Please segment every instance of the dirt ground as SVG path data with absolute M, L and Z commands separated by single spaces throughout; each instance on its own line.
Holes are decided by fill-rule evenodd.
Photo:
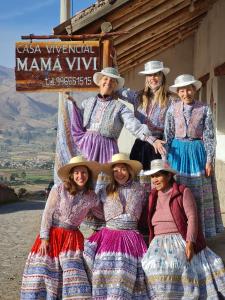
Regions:
M 0 206 L 1 231 L 0 248 L 0 300 L 15 300 L 19 299 L 19 295 L 23 270 L 27 256 L 39 230 L 42 212 L 45 204 L 45 200 L 39 200 L 31 199 L 33 200 L 19 202 Z M 208 244 L 213 251 L 222 256 L 225 262 L 225 234 L 223 234 L 218 237 L 210 240 Z

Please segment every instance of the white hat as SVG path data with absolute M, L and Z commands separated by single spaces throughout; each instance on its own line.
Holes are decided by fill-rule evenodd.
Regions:
M 113 165 L 118 164 L 126 164 L 130 166 L 136 175 L 140 172 L 142 168 L 142 164 L 139 161 L 135 160 L 130 160 L 127 154 L 123 153 L 117 153 L 112 156 L 111 162 L 107 163 L 102 165 L 103 169 L 104 172 L 108 174 L 112 174 L 112 169 Z
M 166 171 L 174 174 L 178 173 L 175 170 L 170 167 L 169 163 L 165 160 L 160 159 L 156 159 L 152 161 L 151 162 L 151 170 L 144 171 L 144 175 L 152 175 L 160 171 Z
M 165 67 L 164 68 L 163 62 L 159 61 L 151 61 L 147 62 L 144 66 L 145 70 L 144 71 L 140 71 L 139 74 L 142 75 L 147 75 L 156 73 L 161 71 L 162 73 L 163 71 L 164 75 L 167 75 L 170 71 L 170 69 Z
M 88 168 L 91 171 L 93 179 L 96 179 L 98 174 L 101 170 L 100 165 L 98 162 L 94 161 L 88 161 L 82 156 L 76 156 L 72 158 L 71 158 L 68 164 L 65 165 L 60 168 L 59 167 L 58 173 L 57 171 L 59 177 L 63 180 L 67 179 L 69 178 L 69 174 L 72 168 L 79 166 L 84 166 Z
M 196 78 L 192 75 L 187 74 L 183 74 L 183 75 L 178 76 L 175 80 L 173 85 L 169 87 L 169 90 L 175 93 L 177 92 L 177 88 L 180 87 L 182 87 L 190 85 L 194 85 L 196 89 L 196 90 L 200 89 L 202 85 L 201 81 L 194 79 Z
M 94 83 L 99 86 L 99 82 L 103 76 L 106 76 L 117 79 L 118 83 L 116 90 L 117 90 L 123 87 L 124 85 L 125 80 L 120 75 L 117 69 L 116 69 L 112 67 L 105 67 L 107 68 L 103 68 L 101 72 L 98 72 L 94 73 L 93 78 Z

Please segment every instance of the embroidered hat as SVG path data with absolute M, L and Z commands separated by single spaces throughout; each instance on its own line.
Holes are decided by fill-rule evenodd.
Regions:
M 98 72 L 94 73 L 93 78 L 94 83 L 99 86 L 99 82 L 103 76 L 106 76 L 117 79 L 118 84 L 116 90 L 117 90 L 123 87 L 124 85 L 125 80 L 120 75 L 117 69 L 112 67 L 105 67 L 107 68 L 103 68 L 101 72 Z
M 144 66 L 145 70 L 144 71 L 140 71 L 139 74 L 142 75 L 147 75 L 156 73 L 161 71 L 162 73 L 163 71 L 164 75 L 167 75 L 170 71 L 170 69 L 165 67 L 164 68 L 163 62 L 159 61 L 151 61 L 147 62 Z
M 71 169 L 78 166 L 84 166 L 88 168 L 91 171 L 93 180 L 94 179 L 96 179 L 98 175 L 101 171 L 101 168 L 99 163 L 95 161 L 88 161 L 82 156 L 75 156 L 70 159 L 69 163 L 59 168 L 58 172 L 57 172 L 59 177 L 63 180 L 68 179 Z
M 170 167 L 169 163 L 165 160 L 160 159 L 156 159 L 151 161 L 151 169 L 146 171 L 144 171 L 144 175 L 152 175 L 160 171 L 166 171 L 174 174 L 178 173 L 175 170 Z
M 127 154 L 123 153 L 117 153 L 112 156 L 111 162 L 105 163 L 107 164 L 102 164 L 103 170 L 106 173 L 111 175 L 112 173 L 112 167 L 117 164 L 125 164 L 130 166 L 135 174 L 136 175 L 140 172 L 142 168 L 142 164 L 139 161 L 135 160 L 130 160 Z
M 201 81 L 194 79 L 196 78 L 192 75 L 187 74 L 183 74 L 183 75 L 178 76 L 175 80 L 173 85 L 169 87 L 169 90 L 175 93 L 177 93 L 177 88 L 180 87 L 184 87 L 190 85 L 194 85 L 196 89 L 196 90 L 200 89 L 202 85 Z

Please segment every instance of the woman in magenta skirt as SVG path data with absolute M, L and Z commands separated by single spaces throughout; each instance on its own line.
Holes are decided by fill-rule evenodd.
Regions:
M 111 162 L 104 165 L 104 172 L 111 174 L 112 180 L 105 190 L 100 191 L 100 197 L 103 204 L 104 216 L 105 214 L 106 227 L 91 236 L 85 243 L 84 255 L 84 259 L 88 268 L 90 279 L 92 283 L 92 299 L 105 300 L 116 299 L 125 300 L 138 299 L 142 300 L 154 298 L 151 288 L 147 289 L 144 273 L 141 264 L 141 260 L 147 249 L 143 237 L 137 230 L 139 221 L 143 208 L 146 203 L 146 194 L 140 184 L 134 181 L 134 178 L 142 168 L 141 162 L 130 160 L 125 154 L 119 153 L 113 156 Z

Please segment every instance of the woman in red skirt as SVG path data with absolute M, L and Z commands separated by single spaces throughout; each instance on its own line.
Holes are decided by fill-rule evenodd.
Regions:
M 21 295 L 21 299 L 49 299 L 53 300 L 64 299 L 91 299 L 91 287 L 87 277 L 83 262 L 83 255 L 84 238 L 78 227 L 91 209 L 96 216 L 101 216 L 101 208 L 99 207 L 97 197 L 92 188 L 93 179 L 96 177 L 100 170 L 100 165 L 96 162 L 92 161 L 88 161 L 81 156 L 77 156 L 72 158 L 69 163 L 59 169 L 58 174 L 64 183 L 57 186 L 53 186 L 48 198 L 42 219 L 40 233 L 35 242 L 27 259 L 22 281 Z

